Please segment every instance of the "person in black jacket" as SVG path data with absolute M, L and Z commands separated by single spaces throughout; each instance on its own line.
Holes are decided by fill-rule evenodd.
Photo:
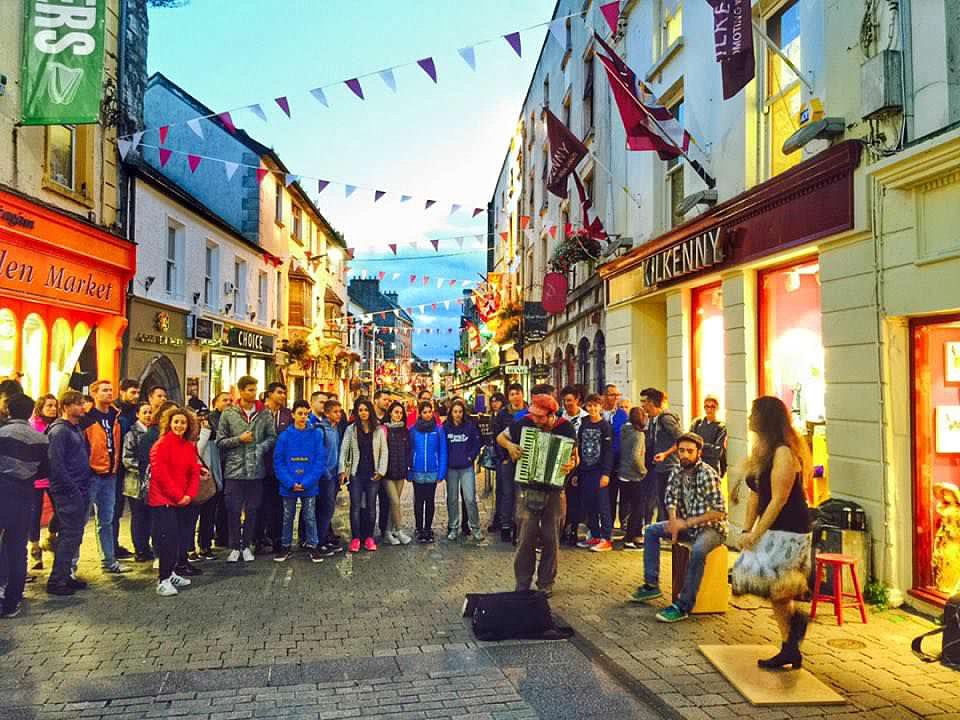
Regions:
M 586 409 L 589 416 L 582 419 L 578 432 L 578 449 L 580 461 L 577 478 L 581 493 L 581 501 L 590 531 L 590 537 L 577 545 L 597 552 L 612 551 L 612 516 L 608 494 L 611 474 L 614 462 L 612 426 L 602 417 L 603 401 L 599 394 L 591 394 L 586 399 Z
M 500 522 L 501 540 L 512 541 L 515 529 L 516 497 L 514 478 L 516 463 L 499 445 L 496 492 L 496 515 Z M 515 383 L 508 387 L 508 397 L 509 403 L 494 419 L 494 437 L 497 438 L 516 421 L 526 416 L 527 410 L 522 385 Z
M 80 422 L 84 415 L 84 395 L 75 391 L 67 391 L 61 398 L 62 417 L 53 423 L 48 431 L 49 446 L 48 451 L 49 465 L 50 495 L 60 522 L 60 530 L 53 567 L 45 590 L 51 595 L 72 595 L 75 591 L 86 587 L 86 583 L 74 577 L 77 560 L 90 505 L 90 487 L 94 477 L 89 461 L 89 447 L 86 437 L 80 428 Z

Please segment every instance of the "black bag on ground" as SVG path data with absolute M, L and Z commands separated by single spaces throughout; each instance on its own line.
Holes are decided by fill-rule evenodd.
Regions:
M 960 670 L 960 593 L 949 598 L 945 606 L 943 618 L 943 627 L 930 631 L 919 636 L 912 641 L 912 649 L 915 655 L 925 662 L 933 662 L 940 660 L 945 666 Z M 925 637 L 943 633 L 942 651 L 940 655 L 930 655 L 922 650 L 922 642 Z
M 465 602 L 463 616 L 472 618 L 472 627 L 477 640 L 493 641 L 511 639 L 562 639 L 572 636 L 573 630 L 567 627 L 557 627 L 549 606 L 546 594 L 538 591 L 519 591 L 511 592 L 484 594 L 468 594 Z

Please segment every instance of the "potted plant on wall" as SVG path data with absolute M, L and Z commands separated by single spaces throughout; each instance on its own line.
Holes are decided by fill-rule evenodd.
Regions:
M 601 241 L 591 235 L 585 227 L 574 232 L 557 245 L 549 261 L 549 266 L 552 271 L 567 274 L 577 262 L 595 260 L 601 258 Z

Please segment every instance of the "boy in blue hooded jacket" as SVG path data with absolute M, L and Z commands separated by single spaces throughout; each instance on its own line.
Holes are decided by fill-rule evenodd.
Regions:
M 307 401 L 299 400 L 293 404 L 293 423 L 278 436 L 274 450 L 274 468 L 278 481 L 283 510 L 282 545 L 273 560 L 281 563 L 290 557 L 293 533 L 293 522 L 299 498 L 306 536 L 306 545 L 314 562 L 322 562 L 323 557 L 318 548 L 316 502 L 321 478 L 326 471 L 326 450 L 322 433 L 309 425 L 310 405 Z

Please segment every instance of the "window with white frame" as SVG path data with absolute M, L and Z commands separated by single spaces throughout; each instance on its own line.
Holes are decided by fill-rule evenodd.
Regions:
M 267 317 L 268 280 L 268 274 L 264 271 L 259 271 L 258 276 L 257 317 L 262 321 Z
M 204 276 L 203 299 L 204 305 L 208 307 L 216 307 L 218 303 L 219 265 L 219 246 L 211 241 L 207 241 L 204 252 Z
M 237 257 L 234 264 L 234 293 L 233 312 L 235 316 L 240 317 L 246 312 L 247 294 L 246 290 L 247 276 L 247 262 Z
M 47 128 L 47 162 L 49 179 L 67 189 L 73 191 L 77 191 L 77 130 L 75 126 L 69 125 L 52 125 Z
M 655 55 L 654 60 L 658 59 L 682 36 L 683 16 L 683 0 L 659 0 L 659 25 L 658 40 L 654 45 Z
M 172 221 L 168 221 L 166 237 L 164 263 L 164 287 L 166 294 L 172 297 L 180 297 L 182 293 L 182 277 L 184 266 L 184 227 Z
M 283 185 L 279 180 L 275 180 L 275 220 L 276 224 L 283 225 Z
M 782 149 L 785 141 L 798 129 L 799 117 L 802 100 L 802 85 L 800 80 L 784 60 L 768 48 L 766 52 L 766 85 L 763 110 L 766 120 L 768 163 L 768 176 L 773 177 L 801 162 L 803 154 L 799 152 L 784 154 Z M 767 34 L 796 67 L 802 67 L 800 4 L 798 0 L 791 0 L 766 20 Z
M 685 196 L 684 181 L 684 165 L 680 157 L 676 157 L 667 161 L 665 169 L 665 200 L 664 205 L 666 212 L 665 226 L 668 230 L 684 222 L 684 215 L 681 211 L 681 206 Z M 685 119 L 684 104 L 682 96 L 667 106 L 683 127 Z

